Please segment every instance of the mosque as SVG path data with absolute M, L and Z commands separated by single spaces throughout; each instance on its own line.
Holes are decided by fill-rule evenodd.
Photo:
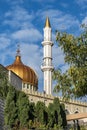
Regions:
M 41 67 L 41 69 L 43 73 L 44 85 L 43 89 L 44 91 L 42 93 L 38 92 L 38 77 L 35 71 L 31 67 L 27 66 L 23 63 L 21 59 L 20 50 L 19 45 L 18 47 L 14 62 L 12 62 L 14 63 L 5 67 L 2 65 L 0 65 L 3 69 L 7 71 L 8 75 L 8 79 L 11 84 L 17 89 L 25 92 L 28 96 L 30 101 L 33 102 L 41 101 L 44 102 L 48 107 L 48 104 L 53 102 L 54 96 L 52 94 L 52 73 L 54 69 L 54 67 L 52 63 L 52 48 L 53 44 L 52 39 L 52 32 L 50 22 L 48 17 L 47 16 L 44 28 L 44 39 L 42 43 L 43 49 L 43 61 Z M 80 113 L 86 112 L 87 114 L 87 103 L 79 102 L 81 101 L 72 100 L 66 101 L 66 102 L 62 100 L 62 96 L 61 99 L 59 96 L 60 101 L 64 103 L 65 104 L 65 108 L 69 114 L 72 114 L 77 112 Z M 1 107 L 1 103 L 0 105 Z
M 41 68 L 44 74 L 44 92 L 49 95 L 53 94 L 52 93 L 52 89 L 51 91 L 52 85 L 52 72 L 54 68 L 53 69 L 52 60 L 52 48 L 53 44 L 52 39 L 52 34 L 50 22 L 48 16 L 45 23 L 44 32 L 44 41 L 42 42 L 44 53 L 43 62 L 41 66 Z M 38 79 L 37 75 L 33 69 L 28 66 L 27 66 L 24 64 L 23 63 L 21 59 L 20 50 L 19 46 L 18 45 L 17 53 L 15 58 L 15 62 L 14 60 L 13 64 L 6 66 L 7 70 L 11 71 L 21 78 L 22 80 L 22 90 L 24 89 L 28 90 L 26 89 L 33 91 L 38 91 Z

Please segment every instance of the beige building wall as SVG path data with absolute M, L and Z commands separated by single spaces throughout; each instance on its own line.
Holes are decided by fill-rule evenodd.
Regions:
M 87 112 L 87 103 L 86 102 L 82 102 L 74 100 L 70 100 L 66 102 L 62 99 L 63 98 L 57 97 L 60 99 L 61 103 L 64 103 L 65 105 L 65 109 L 70 113 L 68 114 L 73 114 L 77 112 L 80 113 L 82 113 Z M 49 103 L 52 103 L 54 98 L 56 98 L 54 96 L 45 94 L 44 93 L 40 93 L 36 91 L 34 92 L 35 91 L 31 91 L 27 89 L 28 90 L 24 89 L 23 90 L 28 96 L 30 101 L 33 102 L 37 103 L 37 101 L 41 101 L 45 103 L 46 107 L 47 105 L 48 107 Z
M 12 85 L 18 90 L 22 90 L 22 79 L 14 73 L 13 72 L 9 70 L 8 73 L 8 77 L 9 81 L 11 84 Z

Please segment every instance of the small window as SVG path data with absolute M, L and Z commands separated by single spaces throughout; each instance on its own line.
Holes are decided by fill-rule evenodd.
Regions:
M 29 89 L 29 84 L 27 84 L 27 89 Z
M 32 90 L 32 85 L 30 85 L 30 90 Z
M 25 82 L 23 85 L 23 88 L 25 88 Z

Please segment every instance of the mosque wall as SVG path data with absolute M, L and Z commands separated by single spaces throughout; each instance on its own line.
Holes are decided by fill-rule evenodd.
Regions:
M 8 80 L 12 86 L 13 85 L 17 90 L 22 90 L 22 79 L 13 72 L 11 70 L 7 70 L 4 66 L 0 64 L 0 71 L 1 71 L 5 72 L 8 78 Z
M 9 82 L 12 84 L 10 85 L 12 85 L 18 90 L 22 90 L 22 79 L 14 73 L 13 72 L 9 70 L 8 73 Z
M 85 102 L 78 101 L 74 100 L 71 100 L 71 99 L 66 102 L 67 101 L 64 101 L 61 97 L 57 97 L 60 99 L 60 102 L 65 104 L 65 108 L 68 112 L 69 114 L 73 114 L 78 112 L 79 113 L 87 112 L 87 103 Z M 54 96 L 50 95 L 49 95 L 35 91 L 36 92 L 32 91 L 31 91 L 27 89 L 23 89 L 23 90 L 28 96 L 30 101 L 33 102 L 37 103 L 37 101 L 41 101 L 45 103 L 46 107 L 47 106 L 50 104 L 48 103 L 52 103 L 54 98 L 56 98 Z
M 63 103 L 65 104 L 66 111 L 67 109 L 69 113 L 69 114 L 80 113 L 87 112 L 87 103 L 85 102 L 78 101 L 74 100 L 69 100 L 71 101 Z

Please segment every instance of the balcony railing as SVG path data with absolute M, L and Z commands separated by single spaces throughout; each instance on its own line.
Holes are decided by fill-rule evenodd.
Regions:
M 42 66 L 53 66 L 53 64 L 51 63 L 42 63 Z

